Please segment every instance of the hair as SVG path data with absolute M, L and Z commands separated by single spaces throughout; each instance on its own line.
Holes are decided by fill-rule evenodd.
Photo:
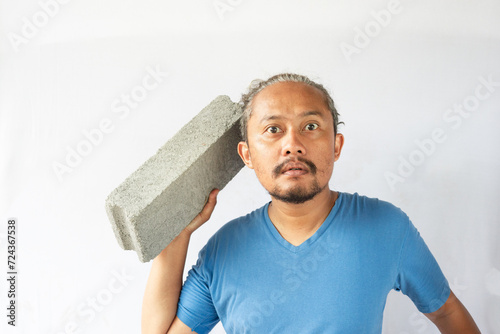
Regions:
M 266 80 L 257 79 L 252 81 L 247 92 L 243 94 L 238 104 L 242 107 L 243 113 L 240 119 L 241 136 L 244 141 L 247 142 L 247 125 L 252 113 L 252 103 L 255 96 L 265 88 L 279 82 L 292 82 L 303 83 L 319 90 L 323 93 L 326 103 L 333 117 L 334 132 L 336 135 L 338 124 L 343 124 L 343 122 L 339 122 L 339 114 L 336 109 L 333 100 L 325 87 L 311 80 L 307 76 L 291 73 L 282 73 L 273 76 Z

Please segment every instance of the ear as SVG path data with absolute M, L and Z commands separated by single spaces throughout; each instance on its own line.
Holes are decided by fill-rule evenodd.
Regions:
M 251 169 L 253 169 L 253 165 L 251 161 L 251 158 L 248 145 L 247 142 L 243 141 L 240 141 L 238 144 L 238 153 L 245 165 Z
M 334 158 L 335 163 L 338 159 L 339 159 L 344 142 L 344 137 L 342 134 L 338 133 L 335 138 Z

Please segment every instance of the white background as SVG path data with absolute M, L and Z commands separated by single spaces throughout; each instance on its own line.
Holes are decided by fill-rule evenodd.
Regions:
M 331 91 L 345 125 L 340 128 L 346 139 L 341 159 L 337 162 L 330 187 L 339 191 L 354 192 L 390 201 L 407 212 L 432 250 L 454 290 L 476 320 L 483 333 L 500 333 L 500 214 L 499 135 L 500 107 L 500 3 L 496 1 L 420 1 L 402 0 L 383 25 L 375 21 L 375 13 L 391 8 L 388 1 L 178 1 L 72 1 L 47 8 L 51 15 L 44 14 L 41 1 L 0 1 L 0 219 L 0 267 L 6 276 L 7 218 L 18 218 L 18 302 L 17 328 L 7 327 L 6 308 L 1 306 L 1 333 L 139 333 L 142 296 L 151 264 L 141 264 L 134 252 L 120 249 L 104 210 L 105 197 L 216 96 L 229 95 L 236 102 L 251 80 L 285 71 L 300 72 L 326 85 Z M 219 194 L 219 203 L 211 221 L 201 228 L 192 239 L 186 270 L 194 263 L 198 252 L 212 234 L 227 221 L 259 207 L 270 199 L 249 169 L 245 169 Z M 435 333 L 433 327 L 402 293 L 389 293 L 384 320 L 384 333 Z M 148 68 L 169 73 L 129 113 L 115 112 L 123 94 L 137 93 Z M 59 178 L 53 166 L 64 163 L 69 151 L 86 141 L 84 132 L 94 130 L 107 118 L 111 129 Z M 387 180 L 388 173 L 398 173 L 402 159 L 415 163 L 392 187 Z M 428 142 L 436 128 L 442 131 L 441 143 L 428 144 L 426 153 L 415 142 Z M 7 305 L 7 281 L 0 279 L 0 305 Z M 448 109 L 465 104 L 464 117 Z M 225 11 L 216 11 L 216 3 L 228 4 Z M 356 53 L 342 52 L 342 47 L 356 48 Z M 359 32 L 367 29 L 370 36 L 363 40 Z M 481 80 L 497 82 L 486 88 Z M 225 333 L 219 324 L 214 333 Z

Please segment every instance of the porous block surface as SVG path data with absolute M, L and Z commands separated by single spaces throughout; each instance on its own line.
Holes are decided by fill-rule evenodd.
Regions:
M 215 188 L 222 189 L 244 166 L 237 152 L 237 143 L 241 140 L 239 122 L 242 109 L 227 96 L 219 96 L 206 107 L 166 143 L 150 158 L 109 195 L 106 201 L 106 211 L 119 244 L 123 249 L 136 251 L 141 262 L 148 262 L 159 254 L 189 223 L 201 211 L 211 190 Z

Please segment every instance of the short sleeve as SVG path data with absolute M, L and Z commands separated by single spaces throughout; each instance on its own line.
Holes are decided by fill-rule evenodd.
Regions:
M 177 311 L 177 317 L 195 332 L 199 334 L 209 333 L 219 321 L 219 317 L 213 304 L 209 286 L 209 278 L 210 269 L 206 267 L 210 265 L 207 260 L 207 245 L 200 251 L 198 260 L 196 264 L 189 272 L 185 282 L 182 288 Z
M 408 227 L 406 235 L 402 245 L 398 269 L 398 276 L 394 288 L 401 291 L 411 299 L 419 311 L 423 313 L 430 313 L 439 309 L 446 301 L 450 294 L 450 288 L 448 283 L 437 262 L 417 230 L 408 218 Z

